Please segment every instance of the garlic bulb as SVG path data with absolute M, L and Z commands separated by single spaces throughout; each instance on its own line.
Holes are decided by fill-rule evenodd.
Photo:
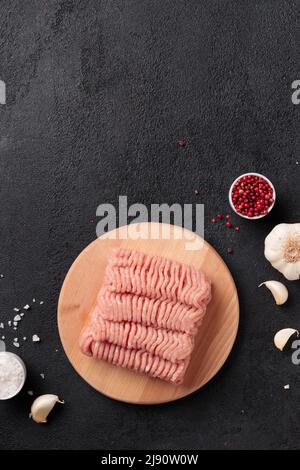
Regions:
M 275 268 L 285 276 L 289 280 L 298 280 L 300 276 L 300 223 L 293 224 L 280 224 L 274 227 L 265 240 L 265 257 L 272 265 Z
M 35 422 L 40 423 L 46 423 L 48 415 L 57 402 L 63 404 L 65 401 L 61 401 L 57 395 L 49 394 L 45 394 L 36 398 L 33 403 L 31 407 L 31 417 Z

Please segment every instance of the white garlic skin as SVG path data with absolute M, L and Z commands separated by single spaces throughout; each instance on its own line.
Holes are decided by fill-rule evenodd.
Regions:
M 263 286 L 263 285 L 267 287 L 270 291 L 272 294 L 277 305 L 283 305 L 288 299 L 288 290 L 284 284 L 278 281 L 270 280 L 271 281 L 266 281 L 260 284 L 259 287 Z
M 49 414 L 54 407 L 57 402 L 62 404 L 65 402 L 60 400 L 58 396 L 53 394 L 44 394 L 36 398 L 32 404 L 31 409 L 31 418 L 37 423 L 47 423 L 47 418 Z
M 300 223 L 288 224 L 283 223 L 274 227 L 265 240 L 265 257 L 272 265 L 276 269 L 284 275 L 289 280 L 298 280 L 300 276 Z M 291 249 L 290 255 L 287 259 L 287 245 L 293 240 L 295 241 L 294 246 L 294 252 L 292 247 Z
M 274 339 L 274 343 L 277 348 L 282 351 L 291 337 L 294 335 L 297 337 L 299 336 L 299 331 L 291 328 L 286 328 L 281 330 L 280 330 L 275 334 Z

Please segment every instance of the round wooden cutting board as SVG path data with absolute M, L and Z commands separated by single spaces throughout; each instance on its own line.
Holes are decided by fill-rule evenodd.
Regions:
M 60 295 L 58 306 L 58 324 L 60 337 L 67 356 L 73 366 L 83 379 L 100 392 L 114 399 L 137 404 L 156 404 L 172 401 L 190 394 L 206 384 L 221 368 L 228 356 L 234 343 L 238 328 L 239 316 L 239 306 L 237 292 L 233 279 L 226 265 L 214 249 L 197 235 L 180 227 L 150 222 L 121 227 L 97 239 L 84 249 L 72 265 L 65 279 Z M 213 296 L 203 323 L 199 329 L 194 350 L 183 384 L 179 386 L 169 384 L 159 379 L 155 379 L 83 355 L 79 348 L 79 336 L 91 310 L 95 304 L 97 295 L 102 282 L 107 255 L 112 248 L 118 246 L 138 250 L 148 254 L 158 255 L 198 267 L 211 279 Z M 188 244 L 192 245 L 197 250 L 187 250 Z M 127 237 L 126 229 L 135 231 Z M 137 240 L 137 232 L 144 234 Z

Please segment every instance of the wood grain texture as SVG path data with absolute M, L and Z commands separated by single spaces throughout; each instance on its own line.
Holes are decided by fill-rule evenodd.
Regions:
M 220 369 L 230 353 L 237 333 L 239 318 L 239 306 L 236 288 L 230 272 L 222 259 L 212 247 L 195 234 L 179 227 L 154 223 L 141 223 L 129 228 L 144 235 L 145 239 L 132 239 L 127 237 L 127 227 L 122 227 L 99 238 L 86 247 L 72 265 L 64 281 L 58 304 L 58 324 L 60 337 L 66 354 L 72 365 L 84 380 L 100 392 L 114 399 L 137 404 L 156 404 L 176 400 L 192 393 L 208 382 Z M 112 248 L 118 246 L 139 250 L 148 254 L 159 255 L 181 262 L 192 264 L 201 269 L 211 279 L 213 296 L 203 323 L 199 329 L 194 350 L 183 384 L 178 386 L 125 369 L 83 355 L 79 348 L 79 336 L 91 310 L 95 304 L 97 294 L 102 282 L 107 255 Z M 187 250 L 187 243 L 192 241 L 202 246 L 196 250 Z

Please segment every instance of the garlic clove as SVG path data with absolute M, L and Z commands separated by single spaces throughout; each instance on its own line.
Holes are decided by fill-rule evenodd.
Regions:
M 50 412 L 54 407 L 57 402 L 62 404 L 65 402 L 60 400 L 58 396 L 53 394 L 44 394 L 36 398 L 32 404 L 30 417 L 37 423 L 47 423 L 47 418 Z
M 278 281 L 270 280 L 272 281 L 266 281 L 260 284 L 258 287 L 260 287 L 264 285 L 269 289 L 273 296 L 277 305 L 281 305 L 285 303 L 287 301 L 288 297 L 288 290 L 284 284 Z
M 299 331 L 292 328 L 286 328 L 281 330 L 280 330 L 275 334 L 274 339 L 274 343 L 277 348 L 282 351 L 292 337 L 293 336 L 298 337 L 299 335 Z

